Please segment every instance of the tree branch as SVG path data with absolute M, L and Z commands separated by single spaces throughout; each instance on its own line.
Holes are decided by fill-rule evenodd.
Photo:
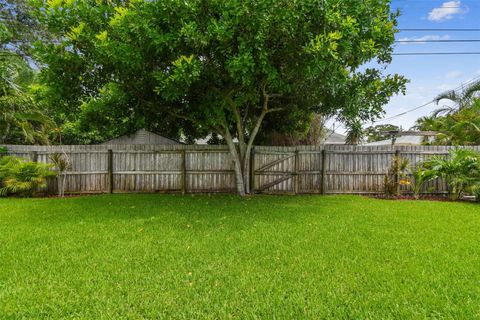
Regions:
M 236 124 L 238 141 L 239 141 L 239 145 L 241 157 L 243 159 L 245 155 L 245 136 L 244 138 L 245 133 L 243 128 L 241 116 L 239 111 L 235 103 L 231 97 L 232 96 L 227 96 L 226 98 L 229 105 L 234 115 Z

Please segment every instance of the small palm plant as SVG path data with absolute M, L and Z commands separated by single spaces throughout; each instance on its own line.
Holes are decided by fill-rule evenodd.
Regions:
M 408 167 L 409 159 L 398 156 L 393 156 L 391 164 L 384 179 L 385 191 L 387 196 L 399 195 L 399 187 L 403 184 L 407 184 L 407 180 L 404 178 L 407 176 L 406 172 Z
M 480 154 L 474 151 L 465 149 L 455 149 L 450 151 L 448 158 L 444 157 L 434 157 L 425 163 L 425 167 L 433 172 L 433 177 L 442 177 L 448 185 L 450 198 L 453 200 L 457 200 L 472 186 L 479 182 L 480 176 Z
M 70 167 L 70 161 L 67 155 L 65 154 L 64 154 L 56 152 L 52 153 L 49 157 L 52 162 L 54 165 L 57 171 L 59 176 L 58 181 L 58 192 L 60 197 L 64 197 L 64 193 L 66 180 L 66 172 Z
M 420 194 L 424 185 L 429 181 L 435 178 L 435 172 L 427 169 L 421 164 L 414 168 L 411 172 L 412 178 L 410 182 L 414 198 L 419 199 L 420 198 Z
M 5 196 L 9 194 L 18 194 L 24 196 L 32 196 L 38 188 L 46 187 L 47 178 L 56 176 L 56 172 L 51 170 L 52 165 L 28 161 L 17 157 L 7 156 L 0 159 L 0 180 L 2 181 L 2 185 L 0 189 L 0 196 Z

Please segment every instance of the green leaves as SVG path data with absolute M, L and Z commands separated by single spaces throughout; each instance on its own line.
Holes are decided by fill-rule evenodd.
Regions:
M 381 115 L 383 106 L 391 96 L 404 90 L 406 81 L 403 77 L 384 75 L 380 68 L 361 69 L 362 65 L 376 58 L 382 62 L 389 60 L 396 22 L 387 1 L 334 0 L 328 1 L 307 0 L 301 1 L 278 0 L 148 1 L 123 2 L 119 0 L 97 3 L 80 1 L 65 11 L 55 0 L 51 0 L 49 14 L 44 14 L 45 4 L 37 2 L 37 10 L 46 25 L 61 39 L 68 39 L 60 44 L 45 45 L 38 49 L 47 68 L 42 70 L 41 81 L 50 88 L 50 104 L 61 110 L 71 124 L 81 118 L 78 114 L 83 103 L 102 96 L 101 89 L 114 82 L 124 100 L 118 105 L 127 106 L 127 112 L 107 103 L 103 106 L 115 112 L 100 112 L 119 123 L 128 123 L 129 128 L 140 126 L 169 130 L 168 135 L 175 137 L 182 135 L 201 137 L 221 127 L 230 130 L 235 138 L 241 136 L 250 137 L 264 109 L 264 102 L 268 99 L 267 108 L 286 110 L 285 114 L 262 128 L 269 130 L 305 127 L 305 121 L 313 112 L 333 116 L 346 123 L 371 120 Z M 227 95 L 233 103 L 225 103 Z M 240 130 L 237 119 L 242 121 Z M 264 120 L 269 121 L 270 113 Z M 98 123 L 103 126 L 105 119 Z
M 417 199 L 419 198 L 421 193 L 424 186 L 427 182 L 436 178 L 437 177 L 437 173 L 433 170 L 427 169 L 424 164 L 420 164 L 410 172 L 413 179 L 411 181 L 411 186 L 414 197 Z
M 46 186 L 46 178 L 56 176 L 55 172 L 51 170 L 52 166 L 53 165 L 27 161 L 18 157 L 7 156 L 0 158 L 0 181 L 2 182 L 2 186 L 0 189 L 0 196 L 5 196 L 9 194 L 18 194 L 31 197 L 37 188 L 41 188 Z
M 199 79 L 201 68 L 200 61 L 192 55 L 188 56 L 183 55 L 171 63 L 171 65 L 166 72 L 157 72 L 155 75 L 159 83 L 158 87 L 155 90 L 157 93 L 168 101 L 173 101 L 182 97 L 183 94 L 193 82 Z
M 449 186 L 450 197 L 454 200 L 459 198 L 471 187 L 480 181 L 480 153 L 466 149 L 454 149 L 450 151 L 449 158 L 437 156 L 424 163 L 424 167 L 432 172 L 433 177 L 443 177 Z

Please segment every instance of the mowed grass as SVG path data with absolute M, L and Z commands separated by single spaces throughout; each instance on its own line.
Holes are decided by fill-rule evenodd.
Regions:
M 126 195 L 104 195 L 64 199 L 0 199 L 0 319 L 315 319 L 326 318 L 387 319 L 458 318 L 469 319 L 480 317 L 480 206 L 475 204 L 419 201 L 386 201 L 354 196 L 260 196 L 244 199 L 232 196 Z

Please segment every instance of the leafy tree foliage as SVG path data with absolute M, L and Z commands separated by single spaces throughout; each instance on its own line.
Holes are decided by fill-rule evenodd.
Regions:
M 400 131 L 401 127 L 391 124 L 383 124 L 379 125 L 371 126 L 365 129 L 365 134 L 367 141 L 368 142 L 372 142 L 384 140 L 389 138 L 390 137 L 386 136 L 384 132 L 395 131 Z
M 53 39 L 47 31 L 46 26 L 42 25 L 34 13 L 34 8 L 31 1 L 27 0 L 0 0 L 0 34 L 4 33 L 0 45 L 0 49 L 5 55 L 5 52 L 19 56 L 30 63 L 35 63 L 35 59 L 33 55 L 33 45 L 35 41 L 53 41 Z
M 436 131 L 440 133 L 435 139 L 433 144 L 446 145 L 480 145 L 480 99 L 473 99 L 471 105 L 467 105 L 462 108 L 444 115 L 440 115 L 436 114 L 418 119 L 415 126 L 418 130 L 427 131 Z
M 25 61 L 20 57 L 14 54 L 10 54 L 2 55 L 0 51 L 0 143 L 47 143 L 52 128 L 56 125 L 39 110 L 28 91 L 28 89 L 34 78 L 34 73 Z
M 15 2 L 5 1 L 0 2 L 0 126 L 0 143 L 46 143 L 53 124 L 36 105 L 29 91 L 35 77 L 35 73 L 29 65 L 28 52 L 27 48 L 31 48 L 29 37 L 35 31 L 27 31 L 29 26 L 26 16 L 27 11 L 24 7 L 25 2 L 20 0 Z
M 96 125 L 99 132 L 115 133 L 140 127 L 144 127 L 173 136 L 199 137 L 214 133 L 221 136 L 228 145 L 234 162 L 238 193 L 247 193 L 248 166 L 250 150 L 259 131 L 276 127 L 289 122 L 302 124 L 313 112 L 332 115 L 345 122 L 371 120 L 383 113 L 382 107 L 392 95 L 404 90 L 405 79 L 397 75 L 383 75 L 381 68 L 359 68 L 374 59 L 380 65 L 390 63 L 397 14 L 392 14 L 388 0 L 276 0 L 246 1 L 242 0 L 130 1 L 97 2 L 77 0 L 37 2 L 37 16 L 62 43 L 38 46 L 38 53 L 46 67 L 40 76 L 45 86 L 43 96 L 46 101 L 54 101 L 63 121 L 72 122 L 78 127 Z M 280 120 L 273 123 L 275 112 Z

